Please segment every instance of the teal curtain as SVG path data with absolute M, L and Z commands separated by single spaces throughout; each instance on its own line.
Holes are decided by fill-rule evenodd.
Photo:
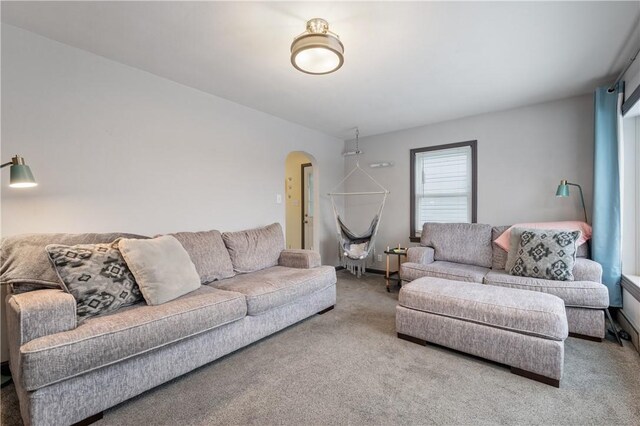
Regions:
M 622 307 L 622 302 L 620 285 L 621 275 L 621 188 L 620 164 L 621 106 L 624 89 L 624 83 L 619 83 L 611 93 L 606 85 L 595 90 L 594 143 L 593 232 L 591 249 L 593 260 L 601 264 L 603 269 L 603 284 L 607 286 L 609 293 L 610 307 Z

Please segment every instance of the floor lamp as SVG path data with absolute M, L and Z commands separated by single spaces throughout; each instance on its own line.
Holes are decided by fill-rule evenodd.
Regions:
M 10 166 L 10 181 L 9 186 L 13 188 L 27 188 L 37 186 L 37 184 L 29 167 L 25 163 L 24 158 L 16 154 L 11 161 L 0 165 L 0 169 L 5 167 Z M 11 376 L 9 371 L 3 366 L 0 375 L 0 387 L 3 387 L 11 382 Z
M 588 224 L 586 208 L 584 200 L 583 193 L 581 186 L 577 184 L 568 182 L 567 180 L 561 180 L 556 192 L 556 197 L 568 197 L 570 194 L 569 190 L 569 186 L 574 186 L 578 188 L 580 192 L 581 201 L 584 213 L 585 221 Z M 630 336 L 623 330 L 618 330 L 617 326 L 614 323 L 610 314 L 609 309 L 604 309 L 605 313 L 613 329 L 608 331 L 612 334 L 614 334 L 621 347 L 622 345 L 621 338 L 626 340 L 630 340 Z
M 580 192 L 581 201 L 584 213 L 585 222 L 588 223 L 586 208 L 584 200 L 583 193 L 581 186 L 577 184 L 568 182 L 567 180 L 561 180 L 556 192 L 556 197 L 569 197 L 570 193 L 569 190 L 569 186 L 574 186 L 578 188 Z

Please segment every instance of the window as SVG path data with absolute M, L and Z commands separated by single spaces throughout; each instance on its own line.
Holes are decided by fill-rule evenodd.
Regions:
M 411 230 L 410 239 L 414 242 L 418 242 L 424 222 L 476 222 L 477 202 L 476 198 L 477 186 L 477 178 L 476 163 L 477 141 L 464 142 L 410 150 L 411 195 Z

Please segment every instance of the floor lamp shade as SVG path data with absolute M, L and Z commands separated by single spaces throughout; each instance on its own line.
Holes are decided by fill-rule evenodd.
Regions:
M 25 164 L 24 160 L 21 156 L 17 155 L 12 158 L 12 161 L 1 165 L 2 168 L 10 165 L 10 181 L 9 186 L 15 188 L 27 188 L 37 186 L 37 183 L 29 166 Z
M 561 182 L 557 189 L 556 194 L 557 197 L 568 197 L 569 195 L 569 188 L 567 184 Z

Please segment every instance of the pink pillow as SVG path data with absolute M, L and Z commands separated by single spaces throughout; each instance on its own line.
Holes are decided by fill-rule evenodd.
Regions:
M 516 224 L 510 227 L 495 240 L 494 241 L 498 246 L 508 252 L 509 250 L 511 229 L 515 227 L 524 228 L 547 229 L 577 230 L 581 231 L 581 235 L 577 242 L 577 246 L 582 245 L 590 239 L 592 235 L 592 227 L 587 223 L 579 221 L 562 221 L 558 222 L 526 223 Z

